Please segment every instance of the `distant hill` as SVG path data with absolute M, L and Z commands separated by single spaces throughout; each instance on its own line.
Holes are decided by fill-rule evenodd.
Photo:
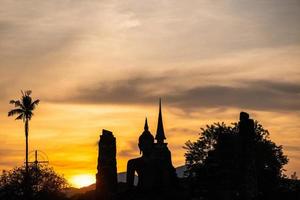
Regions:
M 65 190 L 66 195 L 69 197 L 73 196 L 73 195 L 85 193 L 92 190 L 95 190 L 96 186 L 95 182 L 94 184 L 85 187 L 79 188 L 77 188 L 71 187 Z M 176 168 L 176 172 L 178 177 L 181 178 L 185 177 L 184 176 L 184 171 L 186 170 L 186 166 L 184 165 Z M 122 182 L 125 183 L 126 181 L 126 172 L 121 172 L 119 173 L 118 174 L 118 182 Z M 135 185 L 137 185 L 138 179 L 137 175 L 134 182 Z
M 178 177 L 181 178 L 185 177 L 184 176 L 184 173 L 186 170 L 187 169 L 185 165 L 181 166 L 180 166 L 176 168 L 176 172 Z
M 96 188 L 96 184 L 95 183 L 88 186 L 80 188 L 71 187 L 67 189 L 64 191 L 67 196 L 68 197 L 69 197 L 73 196 L 77 194 L 81 194 L 85 193 L 89 191 L 95 190 Z
M 118 173 L 118 182 L 121 182 L 126 183 L 126 172 L 122 172 Z M 139 178 L 135 175 L 134 185 L 137 185 L 138 179 Z
M 186 166 L 184 165 L 182 166 L 180 166 L 176 168 L 176 172 L 178 177 L 181 178 L 185 177 L 184 176 L 184 171 L 186 170 Z M 118 182 L 126 182 L 126 172 L 121 172 L 119 173 L 118 174 Z M 134 182 L 135 185 L 137 185 L 138 180 L 137 175 Z

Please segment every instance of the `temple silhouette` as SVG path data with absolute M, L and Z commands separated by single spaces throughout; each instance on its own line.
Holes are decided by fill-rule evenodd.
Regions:
M 175 198 L 176 190 L 178 186 L 178 181 L 175 168 L 172 163 L 171 153 L 166 142 L 165 143 L 166 137 L 163 124 L 162 109 L 161 98 L 159 101 L 159 110 L 157 128 L 155 137 L 150 133 L 147 118 L 145 120 L 144 130 L 138 139 L 138 145 L 141 156 L 137 158 L 130 159 L 127 164 L 126 185 L 120 193 L 120 188 L 118 188 L 117 177 L 116 146 L 116 140 L 112 132 L 103 129 L 98 145 L 99 150 L 98 155 L 98 162 L 96 178 L 96 199 L 103 199 L 107 200 L 120 199 L 146 199 Z M 137 186 L 134 185 L 135 174 L 137 174 L 138 180 Z
M 192 175 L 178 178 L 176 171 L 172 163 L 171 151 L 169 150 L 163 122 L 162 105 L 161 100 L 159 100 L 159 109 L 157 127 L 155 137 L 149 130 L 147 118 L 145 120 L 144 129 L 137 139 L 137 143 L 140 153 L 140 157 L 130 159 L 127 163 L 126 179 L 126 183 L 118 182 L 117 173 L 116 144 L 116 139 L 111 131 L 103 129 L 98 145 L 98 161 L 96 179 L 96 189 L 93 197 L 83 199 L 108 200 L 191 200 L 197 199 L 210 200 L 267 200 L 296 199 L 299 194 L 295 188 L 300 188 L 300 182 L 295 181 L 280 177 L 280 168 L 271 169 L 269 166 L 275 163 L 277 167 L 280 163 L 284 164 L 286 160 L 285 156 L 281 155 L 280 147 L 268 140 L 263 138 L 258 132 L 263 131 L 257 124 L 246 112 L 240 112 L 239 118 L 239 122 L 234 124 L 234 128 L 229 128 L 221 124 L 214 124 L 210 134 L 216 134 L 210 137 L 216 137 L 200 167 L 196 168 Z M 207 147 L 199 145 L 197 150 Z M 273 151 L 277 152 L 275 156 Z
M 141 157 L 129 160 L 127 166 L 127 183 L 130 188 L 133 187 L 134 179 L 135 171 L 138 175 L 138 183 L 137 188 L 141 193 L 150 192 L 153 190 L 160 192 L 168 190 L 176 185 L 176 180 L 177 178 L 175 169 L 172 164 L 171 153 L 164 141 L 166 138 L 164 130 L 163 123 L 161 105 L 161 99 L 159 105 L 159 110 L 157 130 L 155 138 L 153 136 L 150 132 L 148 127 L 147 118 L 146 119 L 143 133 L 139 136 L 138 144 L 140 151 L 142 155 Z
M 156 133 L 155 137 L 150 133 L 147 118 L 145 120 L 144 129 L 138 139 L 138 145 L 141 156 L 137 158 L 130 159 L 127 164 L 126 181 L 125 185 L 118 184 L 117 175 L 116 148 L 116 139 L 110 131 L 103 129 L 99 142 L 98 162 L 96 178 L 96 200 L 120 200 L 124 199 L 128 200 L 169 199 L 190 199 L 188 189 L 181 187 L 174 167 L 172 163 L 172 158 L 171 153 L 166 142 L 166 135 L 164 129 L 162 113 L 162 104 L 160 98 L 159 103 L 159 109 Z M 240 112 L 240 120 L 238 124 L 239 130 L 237 136 L 237 140 L 228 139 L 225 135 L 220 134 L 220 142 L 216 148 L 218 151 L 213 151 L 209 152 L 208 158 L 205 162 L 210 166 L 206 174 L 207 178 L 204 188 L 214 188 L 212 199 L 222 199 L 227 200 L 236 199 L 247 200 L 256 199 L 257 193 L 257 177 L 255 169 L 254 148 L 255 131 L 254 128 L 254 120 L 250 118 L 249 113 Z M 231 164 L 234 171 L 230 170 L 222 169 L 222 163 L 227 163 L 232 160 L 227 155 L 236 157 L 236 162 Z M 228 153 L 226 147 L 230 141 L 234 141 L 233 146 L 236 146 L 236 150 Z M 137 173 L 138 181 L 136 187 L 134 184 L 136 176 Z M 216 171 L 222 175 L 215 177 Z M 239 198 L 235 198 L 237 193 L 239 193 Z M 233 177 L 239 177 L 237 180 Z M 223 149 L 219 152 L 218 149 Z M 214 186 L 209 185 L 214 184 Z

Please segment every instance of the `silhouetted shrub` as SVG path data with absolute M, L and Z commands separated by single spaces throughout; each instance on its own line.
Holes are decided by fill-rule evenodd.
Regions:
M 19 200 L 25 199 L 25 190 L 27 189 L 30 195 L 30 199 L 37 200 L 56 200 L 65 199 L 64 195 L 61 191 L 68 186 L 66 181 L 63 177 L 59 175 L 51 168 L 44 166 L 40 166 L 30 165 L 29 170 L 28 181 L 26 181 L 26 171 L 24 166 L 15 168 L 9 171 L 4 171 L 0 177 L 0 199 Z

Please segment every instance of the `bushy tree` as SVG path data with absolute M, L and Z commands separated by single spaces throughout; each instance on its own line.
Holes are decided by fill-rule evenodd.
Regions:
M 64 195 L 61 191 L 68 186 L 66 179 L 59 175 L 51 168 L 46 166 L 36 165 L 29 165 L 28 172 L 29 174 L 28 183 L 25 182 L 26 170 L 24 166 L 15 168 L 8 171 L 4 171 L 0 177 L 0 199 L 15 200 L 20 200 L 28 198 L 35 200 L 47 200 L 64 199 Z M 30 196 L 28 197 L 25 196 L 26 190 L 29 190 Z
M 241 146 L 239 131 L 239 127 L 237 123 L 235 123 L 229 126 L 224 123 L 215 123 L 202 128 L 201 130 L 199 139 L 193 142 L 191 141 L 187 141 L 184 148 L 187 150 L 185 154 L 187 170 L 186 173 L 194 182 L 192 183 L 195 185 L 204 187 L 204 190 L 208 190 L 215 191 L 217 186 L 233 191 L 238 191 L 240 183 L 241 168 L 243 159 L 241 152 L 242 147 Z M 273 191 L 278 185 L 279 180 L 283 177 L 283 167 L 288 161 L 287 157 L 283 153 L 282 146 L 279 146 L 270 140 L 269 133 L 262 125 L 255 121 L 255 134 L 252 139 L 254 152 L 253 157 L 258 188 L 260 193 L 265 193 L 269 191 Z

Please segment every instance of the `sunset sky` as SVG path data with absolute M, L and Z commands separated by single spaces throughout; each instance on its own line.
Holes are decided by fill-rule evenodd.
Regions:
M 25 147 L 24 124 L 6 116 L 11 107 L 9 100 L 21 97 L 20 90 L 32 89 L 34 98 L 39 98 L 41 101 L 30 124 L 29 140 L 30 150 L 40 149 L 48 155 L 51 166 L 75 185 L 76 177 L 84 175 L 93 177 L 96 172 L 97 150 L 97 142 L 102 129 L 112 130 L 117 139 L 117 152 L 118 171 L 125 171 L 127 159 L 139 156 L 137 140 L 143 129 L 145 117 L 147 117 L 152 135 L 156 132 L 158 109 L 158 100 L 161 96 L 163 103 L 163 114 L 166 136 L 175 166 L 184 165 L 184 151 L 182 147 L 186 141 L 197 139 L 201 127 L 214 122 L 232 123 L 237 121 L 241 110 L 249 112 L 252 117 L 262 123 L 264 127 L 270 131 L 272 140 L 283 147 L 290 160 L 286 167 L 288 176 L 295 171 L 300 172 L 300 0 L 192 0 L 186 1 L 164 0 L 50 0 L 46 1 L 36 0 L 0 0 L 0 144 L 0 170 L 13 168 L 24 161 Z

